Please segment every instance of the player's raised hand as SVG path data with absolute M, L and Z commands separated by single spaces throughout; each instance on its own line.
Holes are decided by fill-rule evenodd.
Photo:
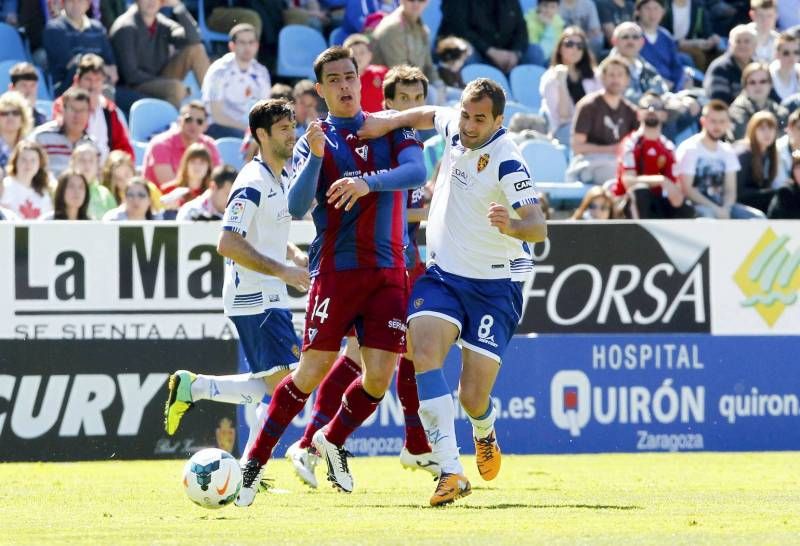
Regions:
M 308 291 L 310 284 L 310 277 L 307 269 L 290 266 L 286 266 L 279 277 L 288 285 L 292 286 L 303 292 Z
M 306 136 L 311 152 L 318 157 L 323 157 L 325 148 L 325 136 L 319 121 L 311 121 L 306 131 Z
M 487 215 L 491 225 L 497 228 L 502 233 L 506 233 L 510 227 L 510 223 L 511 221 L 509 213 L 506 207 L 494 202 L 490 202 L 489 211 Z
M 361 127 L 357 132 L 358 137 L 362 139 L 371 139 L 381 137 L 396 128 L 394 122 L 388 117 L 396 112 L 392 111 L 375 113 L 368 116 Z
M 328 200 L 328 204 L 333 204 L 337 210 L 343 206 L 348 212 L 359 198 L 369 193 L 369 188 L 365 180 L 358 178 L 348 178 L 350 177 L 337 180 L 331 185 L 326 193 Z

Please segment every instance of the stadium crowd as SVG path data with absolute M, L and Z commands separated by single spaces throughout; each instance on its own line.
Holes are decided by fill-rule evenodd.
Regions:
M 800 218 L 800 0 L 538 0 L 252 0 L 0 0 L 3 36 L 20 37 L 24 56 L 0 59 L 9 90 L 0 95 L 0 219 L 144 220 L 149 219 L 220 220 L 236 170 L 256 152 L 246 124 L 250 107 L 259 99 L 284 96 L 295 104 L 298 135 L 326 111 L 311 80 L 281 73 L 280 31 L 300 24 L 321 35 L 326 43 L 343 43 L 356 55 L 362 86 L 362 108 L 369 113 L 383 108 L 383 84 L 388 70 L 400 64 L 420 67 L 430 87 L 429 103 L 450 104 L 469 80 L 483 75 L 501 80 L 510 98 L 505 121 L 521 146 L 564 155 L 564 172 L 550 180 L 537 175 L 541 156 L 526 155 L 536 182 L 582 182 L 583 200 L 574 212 L 561 214 L 575 219 L 658 218 Z M 136 109 L 148 99 L 159 99 L 161 127 L 150 127 L 150 134 L 135 134 Z M 432 178 L 444 144 L 438 136 L 424 135 L 428 177 Z M 221 138 L 242 140 L 235 157 L 221 154 Z M 44 89 L 53 100 L 40 100 Z

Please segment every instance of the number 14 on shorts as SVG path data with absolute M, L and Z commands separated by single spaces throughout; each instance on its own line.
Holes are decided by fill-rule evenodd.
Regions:
M 314 305 L 312 311 L 311 318 L 313 322 L 314 317 L 319 317 L 319 322 L 323 324 L 328 317 L 328 307 L 330 303 L 330 297 L 326 297 L 320 303 L 319 296 L 317 295 L 314 300 Z

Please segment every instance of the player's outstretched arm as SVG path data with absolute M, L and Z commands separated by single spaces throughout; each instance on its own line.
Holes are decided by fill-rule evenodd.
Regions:
M 404 127 L 409 127 L 420 130 L 430 129 L 434 128 L 434 119 L 437 111 L 445 108 L 432 106 L 421 106 L 400 112 L 396 111 L 386 111 L 370 115 L 365 119 L 363 124 L 357 133 L 360 138 L 365 139 L 371 139 L 380 137 L 387 134 L 392 131 Z
M 295 168 L 287 198 L 289 211 L 294 218 L 302 218 L 310 208 L 315 196 L 325 148 L 325 136 L 318 121 L 313 121 L 309 125 L 303 139 L 299 141 L 295 149 L 293 160 Z
M 260 253 L 238 233 L 226 230 L 221 232 L 217 247 L 219 254 L 248 269 L 264 274 L 274 276 L 302 291 L 307 291 L 310 285 L 308 269 L 285 265 Z
M 547 237 L 547 226 L 545 217 L 539 205 L 526 205 L 515 209 L 520 218 L 516 219 L 511 218 L 508 210 L 505 206 L 492 202 L 489 207 L 488 218 L 492 226 L 496 227 L 503 234 L 528 242 L 543 242 Z

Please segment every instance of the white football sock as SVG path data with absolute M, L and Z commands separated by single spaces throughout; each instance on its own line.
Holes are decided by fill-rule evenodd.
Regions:
M 236 404 L 258 404 L 267 393 L 267 386 L 262 378 L 254 378 L 248 373 L 234 375 L 216 376 L 198 374 L 191 386 L 192 401 L 207 400 Z
M 244 409 L 246 419 L 249 429 L 248 439 L 242 453 L 241 463 L 247 463 L 246 458 L 249 453 L 251 448 L 263 426 L 267 416 L 267 412 L 269 405 L 269 401 L 263 401 L 256 405 L 249 405 Z
M 425 400 L 420 400 L 419 416 L 425 430 L 434 455 L 441 465 L 443 472 L 463 474 L 463 468 L 460 462 L 454 424 L 455 410 L 451 395 L 447 395 Z
M 483 417 L 475 418 L 466 413 L 473 426 L 473 436 L 477 439 L 487 438 L 494 430 L 494 425 L 496 418 L 496 410 L 490 400 L 490 405 Z

